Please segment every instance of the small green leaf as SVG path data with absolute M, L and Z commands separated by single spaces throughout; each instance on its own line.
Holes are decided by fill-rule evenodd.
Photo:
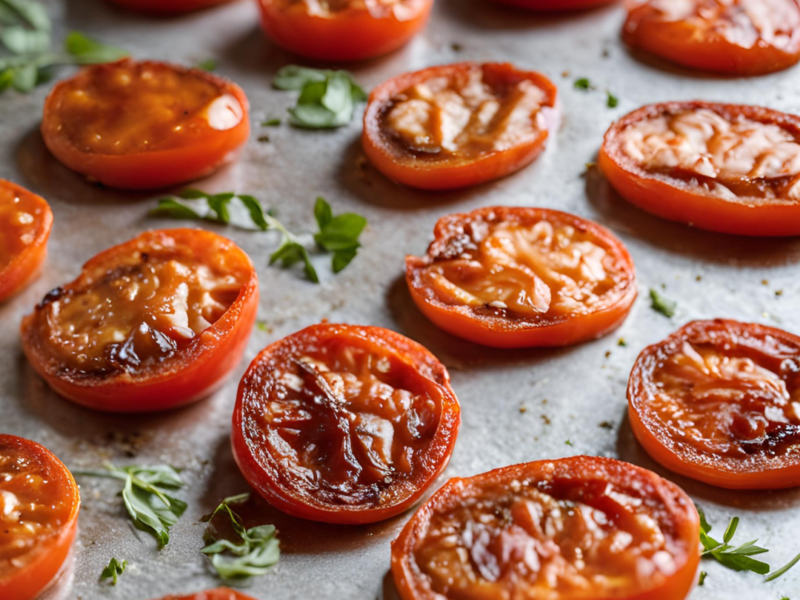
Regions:
M 669 318 L 674 316 L 677 306 L 677 302 L 668 299 L 662 295 L 655 289 L 650 288 L 651 308 Z
M 310 82 L 323 82 L 327 76 L 328 71 L 313 69 L 294 65 L 290 65 L 279 70 L 273 81 L 273 86 L 278 89 L 283 90 L 302 90 L 305 85 Z
M 574 86 L 576 89 L 587 90 L 591 89 L 591 84 L 588 78 L 580 78 L 574 82 Z
M 728 544 L 734 536 L 739 523 L 739 517 L 733 517 L 730 521 L 723 536 L 723 540 L 725 544 Z
M 28 64 L 18 68 L 13 71 L 13 77 L 12 84 L 15 90 L 24 93 L 30 92 L 36 85 L 38 77 L 38 70 L 36 66 L 32 64 Z
M 263 231 L 267 231 L 270 227 L 266 218 L 264 210 L 261 204 L 255 197 L 248 195 L 241 195 L 238 196 L 240 200 L 248 210 L 252 221 L 257 227 Z
M 265 127 L 276 127 L 281 125 L 282 123 L 281 119 L 277 118 L 271 118 L 273 119 L 269 119 L 262 122 L 261 125 Z
M 210 72 L 214 72 L 218 65 L 218 62 L 214 59 L 207 59 L 196 64 L 196 68 Z
M 796 565 L 800 560 L 800 554 L 798 554 L 784 566 L 769 574 L 765 579 L 765 581 L 769 582 L 779 578 Z
M 619 102 L 617 97 L 610 92 L 607 92 L 607 106 L 610 108 L 615 108 L 617 107 Z
M 113 46 L 104 44 L 75 31 L 69 33 L 65 39 L 64 45 L 66 52 L 74 58 L 77 64 L 95 64 L 113 62 L 126 57 L 130 54 L 123 49 Z
M 356 256 L 358 252 L 358 248 L 352 248 L 335 251 L 333 254 L 332 263 L 332 269 L 335 274 L 337 274 L 346 268 Z
M 112 558 L 107 566 L 103 570 L 100 577 L 100 580 L 111 579 L 110 585 L 116 585 L 119 575 L 123 574 L 128 564 L 126 560 L 120 562 L 117 558 Z
M 158 201 L 158 205 L 149 211 L 150 216 L 174 218 L 177 219 L 202 219 L 203 217 L 191 208 L 176 201 L 170 198 L 163 198 Z
M 26 29 L 24 26 L 13 26 L 4 28 L 0 33 L 0 39 L 8 50 L 16 54 L 39 54 L 47 51 L 50 45 L 50 33 L 46 31 Z
M 701 571 L 699 575 L 698 586 L 703 586 L 707 577 L 707 572 L 703 571 Z
M 333 218 L 332 208 L 328 202 L 323 197 L 318 197 L 315 204 L 314 211 L 315 216 L 319 229 L 322 230 L 330 223 Z

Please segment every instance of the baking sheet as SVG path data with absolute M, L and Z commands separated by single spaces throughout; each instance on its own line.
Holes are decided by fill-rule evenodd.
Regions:
M 787 111 L 800 111 L 800 70 L 747 80 L 702 76 L 631 55 L 617 39 L 624 12 L 617 6 L 566 17 L 537 17 L 495 6 L 487 0 L 438 0 L 428 29 L 402 51 L 351 68 L 367 88 L 401 72 L 459 60 L 509 61 L 545 72 L 559 85 L 564 114 L 562 127 L 547 152 L 531 167 L 496 183 L 454 193 L 425 193 L 395 186 L 361 161 L 359 122 L 333 132 L 304 132 L 284 126 L 261 131 L 259 121 L 283 115 L 295 96 L 269 88 L 273 72 L 298 60 L 267 42 L 258 29 L 255 3 L 245 0 L 189 16 L 157 20 L 126 13 L 97 0 L 47 1 L 56 25 L 55 40 L 72 28 L 131 50 L 135 56 L 195 64 L 210 57 L 219 60 L 218 73 L 238 81 L 250 98 L 254 126 L 251 139 L 238 163 L 193 186 L 212 191 L 234 190 L 259 196 L 292 230 L 311 230 L 313 199 L 323 194 L 338 211 L 357 211 L 369 219 L 362 252 L 347 270 L 335 278 L 321 265 L 322 285 L 309 284 L 297 273 L 266 266 L 275 239 L 269 235 L 220 227 L 252 256 L 259 269 L 261 292 L 260 318 L 269 325 L 268 331 L 254 330 L 245 358 L 225 388 L 194 406 L 161 415 L 110 416 L 79 408 L 51 393 L 22 357 L 18 335 L 19 319 L 50 289 L 77 276 L 80 264 L 97 252 L 151 227 L 176 225 L 145 216 L 161 194 L 131 194 L 93 187 L 57 163 L 45 150 L 37 130 L 47 85 L 26 96 L 9 92 L 0 97 L 0 176 L 19 182 L 47 198 L 56 214 L 48 262 L 41 279 L 0 309 L 0 430 L 42 442 L 72 468 L 98 467 L 104 460 L 133 464 L 168 463 L 184 469 L 188 484 L 180 494 L 190 506 L 173 530 L 171 544 L 159 552 L 152 537 L 131 527 L 113 482 L 82 480 L 83 506 L 71 584 L 60 588 L 61 598 L 142 600 L 219 585 L 199 551 L 205 526 L 197 521 L 224 497 L 248 489 L 233 462 L 229 446 L 229 423 L 239 377 L 255 354 L 267 344 L 321 319 L 388 327 L 409 336 L 431 349 L 448 366 L 463 409 L 463 427 L 446 477 L 471 475 L 511 463 L 583 453 L 617 457 L 655 470 L 684 486 L 721 529 L 733 514 L 742 517 L 737 539 L 759 538 L 775 568 L 800 551 L 800 491 L 732 493 L 672 475 L 656 466 L 635 442 L 625 417 L 627 375 L 639 351 L 693 318 L 724 317 L 761 322 L 800 333 L 799 240 L 746 239 L 708 233 L 656 219 L 625 204 L 586 163 L 592 161 L 610 122 L 644 103 L 698 98 L 760 104 Z M 495 204 L 553 207 L 593 219 L 613 229 L 628 245 L 638 269 L 640 298 L 621 330 L 599 341 L 563 350 L 503 351 L 483 348 L 451 337 L 428 323 L 413 305 L 402 278 L 404 254 L 424 252 L 438 216 Z M 244 590 L 258 599 L 394 599 L 389 569 L 389 545 L 409 515 L 371 526 L 339 527 L 295 520 L 259 503 L 264 522 L 278 525 L 284 554 L 272 573 L 254 580 Z M 800 592 L 800 567 L 770 585 L 754 574 L 736 574 L 712 563 L 703 563 L 709 577 L 692 600 L 775 599 Z M 672 321 L 648 308 L 647 289 L 664 284 L 664 295 L 680 303 Z M 112 555 L 131 564 L 115 588 L 97 581 Z M 598 89 L 586 92 L 571 87 L 579 77 L 588 77 Z M 606 89 L 620 98 L 616 110 L 606 107 Z M 260 132 L 269 134 L 270 143 L 257 142 Z

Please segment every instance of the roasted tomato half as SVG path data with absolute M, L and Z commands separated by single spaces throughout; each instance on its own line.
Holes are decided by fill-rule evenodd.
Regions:
M 599 164 L 611 184 L 623 198 L 639 207 L 660 217 L 714 231 L 744 235 L 777 236 L 800 235 L 800 117 L 760 107 L 718 104 L 695 101 L 666 103 L 646 106 L 624 117 L 608 130 L 599 157 Z
M 627 315 L 637 295 L 634 267 L 630 256 L 621 241 L 600 225 L 567 213 L 548 209 L 513 207 L 488 207 L 464 214 L 453 214 L 438 220 L 434 230 L 434 239 L 425 257 L 407 256 L 406 261 L 406 279 L 415 303 L 430 320 L 449 333 L 480 344 L 497 347 L 561 346 L 597 338 L 620 325 Z
M 0 597 L 4 600 L 31 600 L 39 595 L 59 574 L 69 554 L 76 532 L 80 502 L 78 488 L 71 474 L 61 461 L 44 447 L 34 442 L 10 435 L 0 435 Z
M 720 487 L 736 489 L 774 489 L 800 486 L 800 337 L 772 327 L 726 320 L 692 322 L 659 343 L 646 348 L 640 355 L 631 373 L 628 389 L 629 415 L 635 436 L 653 458 L 672 471 Z
M 520 8 L 540 11 L 555 12 L 582 10 L 588 9 L 612 2 L 614 0 L 495 0 L 496 2 L 507 5 Z
M 156 15 L 163 14 L 179 14 L 210 7 L 230 1 L 231 0 L 107 0 L 110 2 L 127 9 L 148 14 Z
M 228 588 L 215 588 L 217 589 L 208 590 L 187 595 L 171 595 L 163 598 L 160 600 L 255 600 L 248 596 Z
M 11 182 L 0 179 L 0 301 L 4 300 L 23 288 L 38 276 L 46 258 L 47 244 L 53 221 L 53 215 L 47 202 L 42 198 Z
M 434 0 L 258 0 L 261 10 L 262 27 L 276 44 L 296 54 L 313 59 L 327 61 L 340 61 L 361 60 L 379 56 L 400 48 L 425 26 Z
M 429 68 L 393 78 L 373 90 L 365 113 L 362 141 L 365 152 L 376 168 L 389 178 L 412 187 L 435 190 L 459 188 L 474 185 L 502 177 L 520 169 L 534 160 L 544 148 L 550 134 L 557 124 L 556 86 L 544 76 L 535 72 L 522 71 L 507 63 L 462 63 Z
M 300 331 L 264 349 L 251 364 L 240 385 L 233 417 L 232 441 L 235 458 L 245 478 L 270 503 L 291 515 L 318 521 L 347 524 L 373 523 L 396 515 L 413 505 L 445 468 L 454 447 L 460 422 L 460 408 L 445 368 L 429 351 L 403 336 L 382 328 L 321 324 Z
M 623 38 L 628 45 L 691 68 L 737 75 L 759 75 L 785 69 L 797 63 L 800 58 L 800 7 L 796 0 L 635 0 L 630 3 L 628 18 L 623 28 Z
M 611 459 L 581 456 L 558 460 L 534 462 L 507 467 L 465 479 L 451 479 L 413 516 L 392 546 L 392 573 L 403 600 L 482 599 L 618 600 L 684 600 L 694 586 L 699 560 L 699 516 L 690 498 L 677 486 L 642 468 Z
M 252 331 L 258 304 L 258 284 L 256 272 L 248 256 L 229 240 L 211 232 L 194 229 L 173 229 L 147 232 L 127 242 L 104 251 L 87 262 L 77 280 L 50 291 L 21 324 L 23 349 L 34 369 L 61 395 L 86 407 L 115 412 L 136 412 L 168 409 L 197 400 L 214 390 L 239 361 Z
M 150 189 L 177 184 L 205 176 L 232 159 L 249 136 L 248 103 L 243 91 L 236 85 L 202 70 L 185 68 L 158 62 L 137 62 L 127 59 L 115 63 L 96 65 L 84 69 L 75 76 L 56 85 L 46 100 L 41 130 L 47 147 L 64 165 L 108 186 L 127 189 Z

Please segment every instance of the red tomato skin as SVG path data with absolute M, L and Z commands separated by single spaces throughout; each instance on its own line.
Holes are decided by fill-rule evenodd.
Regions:
M 199 592 L 187 595 L 170 595 L 160 600 L 254 600 L 254 599 L 237 591 L 223 587 Z
M 233 161 L 249 136 L 249 101 L 240 86 L 200 69 L 191 69 L 154 61 L 142 61 L 138 64 L 148 65 L 156 69 L 169 68 L 184 72 L 190 72 L 222 86 L 223 91 L 235 97 L 242 107 L 243 115 L 241 122 L 229 130 L 215 132 L 202 142 L 188 146 L 155 151 L 116 155 L 85 152 L 78 148 L 69 140 L 59 134 L 58 130 L 49 120 L 48 115 L 55 112 L 60 91 L 71 79 L 56 84 L 45 101 L 41 131 L 47 148 L 63 165 L 109 187 L 130 190 L 145 190 L 162 188 L 187 182 L 207 176 L 225 164 Z M 102 70 L 109 66 L 101 64 L 85 68 Z
M 417 580 L 418 568 L 409 558 L 410 550 L 438 505 L 447 504 L 450 496 L 459 494 L 465 487 L 481 480 L 506 479 L 509 473 L 518 473 L 518 479 L 541 465 L 560 461 L 542 460 L 533 462 L 504 467 L 469 478 L 453 478 L 447 481 L 415 514 L 407 523 L 391 547 L 391 571 L 402 600 L 441 600 L 441 595 L 434 593 L 428 586 Z M 604 463 L 612 468 L 627 469 L 641 475 L 659 480 L 667 493 L 674 495 L 685 509 L 678 514 L 678 528 L 682 531 L 681 539 L 699 539 L 699 516 L 690 498 L 676 485 L 647 470 L 614 459 L 586 456 L 575 456 L 561 461 L 569 461 L 572 471 L 576 473 L 593 468 L 597 463 Z M 596 600 L 685 600 L 696 585 L 700 559 L 699 543 L 692 546 L 685 563 L 663 586 L 631 595 L 597 596 Z M 672 509 L 679 508 L 673 504 Z
M 208 396 L 223 384 L 230 373 L 240 361 L 255 323 L 259 300 L 259 293 L 257 273 L 251 263 L 252 270 L 249 278 L 243 285 L 238 297 L 225 314 L 213 325 L 198 336 L 198 344 L 192 349 L 192 360 L 146 381 L 137 381 L 131 377 L 97 378 L 88 382 L 81 380 L 76 381 L 58 375 L 40 351 L 31 331 L 34 315 L 28 315 L 22 320 L 21 331 L 24 352 L 36 372 L 43 377 L 50 387 L 63 397 L 85 407 L 105 412 L 124 413 L 152 412 L 167 410 L 195 402 Z M 126 253 L 125 247 L 136 240 L 132 240 L 121 245 L 105 250 L 86 263 L 84 269 L 111 259 L 118 253 Z M 190 234 L 200 237 L 217 235 L 201 230 L 180 229 L 162 231 L 170 235 Z M 240 250 L 243 257 L 250 261 L 246 254 Z
M 194 11 L 222 4 L 232 0 L 109 0 L 107 1 L 125 9 L 151 15 L 175 15 Z
M 429 78 L 473 67 L 476 63 L 460 63 L 432 67 L 398 76 L 378 86 L 371 92 L 364 116 L 362 146 L 371 163 L 388 178 L 401 184 L 415 188 L 436 191 L 464 188 L 480 184 L 512 174 L 534 161 L 544 149 L 551 131 L 556 130 L 559 120 L 559 112 L 556 86 L 541 73 L 521 71 L 509 63 L 487 63 L 482 66 L 494 76 L 500 78 L 528 79 L 547 93 L 548 103 L 545 109 L 547 129 L 530 142 L 517 145 L 507 150 L 487 153 L 472 159 L 436 164 L 422 164 L 418 161 L 400 155 L 382 138 L 380 117 L 382 108 L 393 96 L 405 89 Z
M 662 347 L 680 336 L 684 331 L 704 327 L 723 328 L 740 326 L 740 322 L 716 318 L 714 321 L 696 321 L 689 323 L 660 342 L 645 348 L 637 359 L 630 375 L 627 391 L 629 420 L 635 437 L 654 460 L 671 471 L 716 487 L 737 490 L 757 490 L 784 489 L 800 487 L 800 464 L 790 465 L 779 469 L 767 470 L 755 470 L 751 472 L 737 472 L 716 468 L 708 462 L 688 462 L 673 449 L 664 444 L 648 425 L 651 419 L 636 409 L 645 393 L 645 375 L 654 365 L 655 354 Z M 767 335 L 786 340 L 793 344 L 800 345 L 800 337 L 779 329 L 756 324 L 747 324 L 748 329 L 755 334 Z
M 274 343 L 263 350 L 253 361 L 241 381 L 233 414 L 231 442 L 234 457 L 244 478 L 269 503 L 287 514 L 312 521 L 348 525 L 368 524 L 388 519 L 404 512 L 419 501 L 426 491 L 446 468 L 454 449 L 461 422 L 460 407 L 450 384 L 448 371 L 427 349 L 409 339 L 388 330 L 376 327 L 357 327 L 372 334 L 384 336 L 433 369 L 438 380 L 448 393 L 447 410 L 443 410 L 442 420 L 434 442 L 442 451 L 444 458 L 419 486 L 414 494 L 394 505 L 381 508 L 337 507 L 315 505 L 305 501 L 280 485 L 280 471 L 269 464 L 265 465 L 257 459 L 245 436 L 246 425 L 243 406 L 246 382 L 262 359 L 278 348 L 283 340 Z M 293 335 L 306 334 L 314 335 L 327 329 L 340 326 L 324 323 L 309 327 Z
M 586 10 L 614 2 L 614 0 L 494 0 L 499 3 L 518 8 L 547 12 L 554 12 L 577 11 Z
M 746 48 L 730 42 L 718 35 L 712 40 L 698 39 L 690 28 L 683 27 L 679 24 L 654 23 L 645 18 L 648 7 L 644 6 L 630 11 L 622 31 L 623 41 L 632 48 L 639 49 L 685 67 L 703 71 L 745 76 L 763 75 L 793 67 L 800 59 L 800 36 L 795 37 L 792 51 L 786 51 L 766 44 L 760 43 L 751 48 Z
M 0 302 L 5 301 L 23 289 L 33 281 L 39 277 L 47 256 L 47 244 L 53 224 L 53 214 L 47 202 L 39 196 L 12 182 L 0 179 L 0 186 L 15 190 L 18 195 L 33 196 L 38 200 L 43 211 L 41 216 L 42 222 L 34 240 L 4 268 L 0 269 Z
M 495 212 L 503 213 L 518 210 L 532 211 L 544 217 L 548 214 L 590 230 L 604 241 L 614 246 L 620 251 L 624 263 L 629 267 L 630 281 L 623 294 L 613 305 L 595 313 L 571 318 L 546 326 L 525 328 L 503 327 L 496 326 L 488 320 L 473 316 L 467 307 L 453 307 L 429 299 L 424 290 L 415 284 L 415 272 L 426 265 L 425 257 L 406 256 L 406 279 L 412 298 L 419 309 L 430 321 L 448 333 L 475 343 L 491 347 L 509 349 L 535 347 L 560 347 L 579 343 L 602 337 L 620 326 L 627 317 L 638 295 L 633 260 L 624 245 L 608 230 L 597 224 L 570 214 L 550 209 L 489 207 L 452 217 L 462 217 L 466 220 L 477 214 Z M 451 217 L 446 217 L 437 222 L 434 232 L 435 240 L 445 236 L 448 226 L 444 221 Z
M 800 117 L 756 106 L 718 104 L 700 101 L 685 102 L 670 102 L 645 106 L 627 115 L 612 125 L 607 132 L 598 159 L 598 165 L 611 185 L 624 199 L 645 211 L 665 219 L 691 225 L 705 230 L 745 236 L 771 236 L 775 237 L 800 235 L 800 203 L 789 204 L 761 199 L 753 200 L 757 205 L 734 202 L 673 185 L 624 164 L 619 145 L 623 128 L 641 119 L 666 110 L 716 108 L 740 113 L 751 119 L 778 123 L 800 132 Z
M 66 525 L 52 542 L 47 552 L 41 552 L 10 578 L 0 580 L 0 597 L 4 600 L 33 600 L 49 587 L 60 574 L 72 548 L 77 531 L 78 517 L 80 509 L 80 500 L 79 489 L 72 475 L 63 463 L 48 450 L 36 442 L 10 435 L 0 435 L 0 437 L 12 440 L 15 444 L 27 447 L 28 451 L 35 453 L 58 469 L 60 476 L 66 479 L 76 499 Z
M 260 7 L 262 28 L 277 45 L 297 55 L 316 60 L 329 62 L 344 61 L 359 61 L 384 55 L 398 49 L 408 43 L 426 25 L 434 0 L 425 0 L 417 14 L 406 20 L 399 20 L 393 15 L 380 18 L 373 17 L 365 10 L 345 11 L 340 15 L 329 17 L 284 10 L 277 6 L 273 0 L 256 0 Z

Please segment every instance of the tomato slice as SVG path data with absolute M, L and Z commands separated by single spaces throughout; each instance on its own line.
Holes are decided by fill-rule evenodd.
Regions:
M 412 506 L 445 468 L 454 447 L 460 422 L 460 409 L 445 367 L 426 349 L 403 336 L 382 328 L 345 325 L 321 324 L 305 329 L 267 347 L 253 361 L 241 382 L 234 412 L 232 440 L 234 455 L 245 478 L 271 504 L 292 515 L 317 521 L 347 524 L 371 523 L 397 515 Z
M 181 183 L 207 175 L 234 157 L 249 135 L 248 101 L 242 90 L 236 85 L 202 70 L 149 61 L 137 62 L 127 59 L 118 62 L 87 67 L 72 78 L 58 83 L 46 99 L 41 130 L 45 143 L 58 160 L 68 167 L 108 186 L 129 189 L 150 189 Z
M 514 7 L 539 11 L 554 12 L 585 10 L 610 3 L 614 0 L 495 0 L 496 2 Z
M 629 413 L 633 431 L 639 441 L 654 459 L 672 471 L 720 487 L 735 489 L 774 489 L 800 486 L 800 337 L 772 327 L 719 319 L 691 322 L 661 342 L 645 349 L 640 355 L 631 373 L 628 389 Z
M 699 560 L 699 517 L 690 498 L 678 487 L 647 470 L 612 459 L 580 456 L 558 460 L 533 462 L 502 468 L 466 479 L 452 478 L 415 514 L 392 545 L 392 573 L 403 600 L 475 599 L 622 600 L 684 600 L 694 586 Z
M 163 598 L 160 600 L 254 600 L 254 599 L 237 591 L 227 588 L 215 588 L 217 589 L 208 590 L 187 595 L 171 595 Z
M 408 186 L 434 190 L 459 188 L 478 184 L 505 176 L 531 163 L 544 148 L 550 133 L 557 123 L 556 86 L 544 76 L 535 72 L 522 71 L 507 63 L 462 63 L 433 67 L 393 78 L 373 90 L 365 113 L 362 141 L 365 152 L 376 168 L 389 178 Z
M 44 199 L 9 181 L 0 179 L 0 301 L 5 300 L 23 288 L 39 275 L 46 258 L 47 244 L 53 221 L 52 211 Z
M 56 456 L 39 444 L 16 436 L 0 434 L 0 597 L 4 600 L 31 600 L 40 594 L 59 574 L 69 554 L 76 532 L 80 503 L 78 486 L 69 471 Z
M 148 14 L 157 15 L 168 15 L 185 13 L 210 7 L 231 1 L 232 0 L 107 0 L 110 2 L 126 9 Z
M 434 0 L 258 0 L 261 11 L 261 21 L 264 30 L 277 45 L 298 55 L 313 59 L 327 61 L 349 61 L 362 60 L 386 54 L 399 48 L 408 42 L 426 25 Z
M 439 219 L 434 230 L 434 239 L 425 257 L 407 256 L 406 261 L 406 280 L 416 305 L 435 324 L 451 334 L 484 345 L 509 348 L 541 346 L 562 346 L 600 337 L 620 325 L 627 315 L 637 295 L 634 267 L 630 256 L 621 241 L 600 225 L 567 213 L 543 208 L 490 207 L 463 214 L 453 214 Z
M 632 3 L 623 30 L 623 39 L 630 46 L 691 68 L 737 75 L 759 75 L 788 68 L 800 61 L 800 8 L 796 0 L 684 0 L 673 2 L 666 0 L 647 0 Z
M 162 410 L 191 402 L 211 393 L 239 361 L 252 331 L 258 304 L 258 279 L 249 257 L 229 240 L 211 232 L 193 229 L 173 229 L 147 232 L 127 242 L 104 251 L 87 262 L 77 280 L 52 290 L 22 322 L 23 349 L 31 364 L 55 391 L 75 402 L 96 409 L 118 412 Z
M 696 101 L 667 103 L 646 106 L 625 116 L 608 130 L 599 156 L 599 164 L 611 184 L 622 197 L 644 210 L 663 218 L 714 231 L 743 235 L 784 236 L 800 234 L 800 117 L 760 107 L 720 104 Z

